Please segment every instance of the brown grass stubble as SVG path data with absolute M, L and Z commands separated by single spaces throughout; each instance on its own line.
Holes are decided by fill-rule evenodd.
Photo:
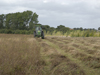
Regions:
M 87 54 L 91 54 L 92 55 L 96 53 L 98 51 L 94 49 L 93 50 L 90 46 L 90 48 L 87 46 L 82 45 L 81 43 L 77 44 L 73 43 L 72 46 L 74 46 L 74 47 L 79 49 L 87 53 Z
M 77 53 L 72 54 L 73 58 L 76 58 L 82 61 L 83 63 L 91 68 L 98 69 L 100 68 L 100 58 L 99 57 L 91 56 L 88 55 L 84 53 L 79 52 L 75 52 Z
M 56 55 L 51 55 L 51 61 L 49 62 L 53 63 L 51 65 L 51 75 L 86 75 L 84 71 L 82 70 L 80 66 L 73 62 L 67 57 L 63 55 L 58 54 Z
M 92 55 L 99 57 L 100 55 L 100 38 L 94 38 L 96 37 L 92 38 L 86 38 L 89 40 L 85 41 L 84 40 L 84 39 L 81 39 L 80 42 L 82 44 L 85 46 L 87 46 L 91 48 L 91 49 L 84 50 L 86 51 L 90 54 L 94 54 Z M 87 39 L 85 39 L 85 40 L 86 40 Z
M 45 39 L 37 38 L 35 38 L 38 42 L 40 44 L 41 50 L 42 52 L 40 53 L 44 56 L 45 54 L 46 56 L 57 53 L 58 52 L 47 43 L 43 40 Z M 46 40 L 46 37 L 45 38 Z
M 42 53 L 47 56 L 53 54 L 57 54 L 57 53 L 56 49 L 53 48 L 45 42 L 41 42 L 41 45 L 43 49 L 42 48 L 43 52 Z
M 94 55 L 97 51 L 98 50 L 94 50 L 88 49 L 88 47 L 83 46 L 75 44 L 76 43 L 71 44 L 77 49 L 80 49 L 85 51 L 85 53 L 79 52 L 74 53 L 73 55 L 74 59 L 75 57 L 82 61 L 87 65 L 92 68 L 96 68 L 94 69 L 99 68 L 100 68 L 100 56 L 98 56 L 98 57 Z M 92 55 L 90 55 L 86 54 L 88 53 Z M 88 44 L 88 41 L 87 42 Z
M 65 52 L 69 52 L 70 51 L 75 49 L 71 46 L 69 46 L 69 43 L 72 43 L 68 41 L 67 43 L 62 40 L 62 43 L 61 41 L 59 42 L 58 40 L 50 38 L 47 38 L 48 41 L 49 39 L 49 41 L 54 43 L 54 44 L 58 45 L 61 50 L 65 50 Z M 64 45 L 64 43 L 65 43 L 65 44 Z
M 99 51 L 100 47 L 99 44 L 100 38 L 75 38 L 74 41 L 75 43 L 72 44 L 73 46 L 81 50 L 82 50 L 88 54 L 95 55 L 93 56 L 99 57 L 100 55 L 100 49 Z M 85 42 L 85 40 L 86 40 L 86 41 Z M 92 44 L 91 45 L 91 43 L 92 43 Z M 78 45 L 77 46 L 77 44 L 78 44 Z
M 53 38 L 49 39 L 48 40 L 53 42 L 57 44 L 61 49 L 67 50 L 68 53 L 72 54 L 73 57 L 78 59 L 85 63 L 87 65 L 92 68 L 96 68 L 94 69 L 99 68 L 100 68 L 100 58 L 99 60 L 100 56 L 98 57 L 94 56 L 90 56 L 86 54 L 88 53 L 94 55 L 92 54 L 95 54 L 93 53 L 97 51 L 92 50 L 88 51 L 90 50 L 88 48 L 84 48 L 81 46 L 74 43 L 76 42 L 69 44 L 75 47 L 75 49 L 79 48 L 80 49 L 86 49 L 83 51 L 88 52 L 86 53 L 83 53 L 76 50 L 75 51 L 73 47 L 71 48 L 66 45 L 62 43 L 59 43 L 59 42 L 55 40 L 50 40 Z M 74 40 L 75 40 L 75 39 L 74 38 Z M 88 41 L 87 42 L 88 44 Z M 74 52 L 73 53 L 73 51 L 74 51 Z
M 72 54 L 74 58 L 77 58 L 82 61 L 87 65 L 90 67 L 94 68 L 97 69 L 95 68 L 100 68 L 100 56 L 98 56 L 98 57 L 94 55 L 97 51 L 98 50 L 92 50 L 87 47 L 81 45 L 77 45 L 75 42 L 71 44 L 73 46 L 77 49 L 84 50 L 85 53 L 83 53 L 78 51 Z M 89 54 L 91 54 L 92 55 L 87 55 Z M 88 41 L 87 42 L 88 44 Z M 88 54 L 87 54 L 87 53 L 88 53 Z
M 87 38 L 79 40 L 80 42 L 81 43 L 85 45 L 85 46 L 89 46 L 90 48 L 90 46 L 97 50 L 98 49 L 100 49 L 100 48 L 99 44 L 100 45 L 99 41 L 100 43 L 100 38 L 94 38 L 96 37 L 92 38 L 89 38 L 85 39 Z
M 8 39 L 7 36 L 5 35 L 7 37 L 2 38 L 0 38 L 1 39 L 0 42 L 0 75 L 31 75 L 36 74 L 34 75 L 39 75 L 43 74 L 43 65 L 45 65 L 45 62 L 41 59 L 40 54 L 40 48 L 35 40 L 30 40 L 32 41 L 26 40 L 29 38 L 27 37 L 21 36 L 21 38 L 19 38 L 19 40 L 12 39 L 15 37 L 13 35 L 13 38 L 8 35 Z
M 85 73 L 83 69 L 81 69 L 81 67 L 72 61 L 70 59 L 62 54 L 53 54 L 50 56 L 51 57 L 51 62 L 52 64 L 51 64 L 52 75 L 70 75 L 71 74 L 71 75 L 85 75 Z M 66 49 L 67 48 L 67 49 L 69 49 L 70 52 L 71 48 L 67 48 L 68 46 L 67 47 L 63 43 L 59 43 L 54 39 L 52 40 L 52 38 L 47 38 L 47 40 L 57 45 L 60 47 L 60 49 L 64 49 L 65 48 Z M 65 47 L 63 48 L 63 47 Z M 65 48 L 66 47 L 66 48 Z M 72 48 L 73 49 L 73 48 Z

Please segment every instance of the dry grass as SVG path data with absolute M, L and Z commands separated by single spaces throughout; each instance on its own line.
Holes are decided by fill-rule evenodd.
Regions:
M 45 39 L 48 40 L 48 41 L 53 43 L 51 44 L 56 44 L 62 51 L 63 49 L 62 53 L 62 55 L 64 50 L 67 56 L 67 54 L 71 56 L 68 57 L 72 56 L 70 59 L 72 58 L 77 59 L 77 60 L 83 62 L 79 65 L 83 65 L 86 66 L 90 69 L 92 69 L 90 71 L 94 70 L 93 71 L 95 72 L 95 68 L 98 73 L 95 73 L 92 75 L 99 75 L 100 71 L 99 73 L 100 65 L 100 58 L 99 60 L 100 56 L 100 45 L 99 47 L 98 43 L 100 39 L 100 38 L 95 39 L 97 38 L 68 38 L 64 39 L 58 38 L 57 39 L 54 37 L 53 38 L 49 38 Z M 61 59 L 56 58 L 57 60 L 56 62 L 54 61 L 56 64 L 58 60 L 60 60 Z M 60 63 L 63 62 L 65 62 L 61 60 L 60 62 Z M 63 74 L 62 75 L 65 73 L 63 71 Z M 84 74 L 83 75 L 86 73 L 84 71 Z M 61 69 L 58 67 L 57 67 L 57 68 Z M 93 73 L 89 74 L 91 75 Z M 70 75 L 69 73 L 68 75 Z M 81 75 L 80 73 L 79 75 Z M 64 68 L 65 70 L 65 67 Z
M 33 38 L 33 35 L 26 35 L 4 34 L 0 34 L 0 75 L 99 75 L 100 73 L 100 45 L 99 47 L 100 38 L 75 38 L 67 37 L 69 38 L 63 37 L 45 37 L 45 39 L 35 38 Z
M 40 75 L 43 69 L 42 69 L 43 67 L 41 66 L 45 65 L 45 63 L 42 59 L 41 61 L 40 52 L 40 45 L 39 47 L 37 41 L 33 38 L 30 39 L 29 36 L 21 35 L 15 36 L 17 35 L 6 35 L 4 36 L 0 35 L 0 40 L 1 38 L 0 45 L 0 75 L 31 75 L 35 74 L 36 75 Z
M 80 67 L 81 66 L 79 66 L 75 63 L 73 62 L 67 57 L 63 55 L 52 55 L 51 57 L 52 61 L 51 59 L 52 67 L 51 65 L 52 75 L 85 75 L 84 69 L 83 71 Z

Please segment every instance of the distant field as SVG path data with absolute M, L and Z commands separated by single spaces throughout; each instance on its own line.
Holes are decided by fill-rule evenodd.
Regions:
M 94 37 L 72 37 L 74 38 L 70 37 L 51 37 L 49 36 L 45 37 L 45 39 L 38 38 L 34 38 L 33 35 L 28 35 L 10 34 L 0 34 L 0 75 L 100 75 L 100 38 Z

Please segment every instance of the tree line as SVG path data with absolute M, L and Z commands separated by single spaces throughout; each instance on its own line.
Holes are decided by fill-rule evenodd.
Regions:
M 23 12 L 18 12 L 14 13 L 4 14 L 0 15 L 0 33 L 5 33 L 20 34 L 33 34 L 34 28 L 35 30 L 35 25 L 39 24 L 38 17 L 40 15 L 36 14 L 36 12 L 33 13 L 32 11 L 25 11 Z M 55 28 L 53 27 L 48 26 L 50 25 L 44 25 L 40 24 L 45 32 L 46 33 L 50 33 L 48 34 L 52 35 L 54 31 L 55 33 L 60 32 L 61 32 L 62 36 L 63 35 L 67 32 L 69 33 L 70 32 L 79 30 L 82 31 L 88 31 L 86 30 L 92 31 L 96 31 L 96 29 L 92 28 L 91 29 L 87 28 L 89 29 L 84 28 L 84 30 L 82 27 L 78 28 L 72 28 L 72 29 L 68 27 L 63 26 L 65 25 L 60 25 Z M 100 27 L 97 29 L 100 30 Z
M 25 12 L 20 13 L 22 12 L 12 13 L 10 13 L 5 15 L 5 14 L 0 15 L 0 29 L 5 29 L 18 30 L 18 29 L 21 30 L 28 30 L 32 29 L 34 25 L 38 23 L 38 15 L 37 14 L 32 12 L 33 11 L 23 11 Z

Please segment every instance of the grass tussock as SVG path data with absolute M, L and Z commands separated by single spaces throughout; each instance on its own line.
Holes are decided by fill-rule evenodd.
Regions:
M 100 46 L 96 45 L 92 48 L 99 49 L 100 49 Z
M 96 50 L 88 49 L 85 51 L 89 54 L 94 54 L 98 51 Z

